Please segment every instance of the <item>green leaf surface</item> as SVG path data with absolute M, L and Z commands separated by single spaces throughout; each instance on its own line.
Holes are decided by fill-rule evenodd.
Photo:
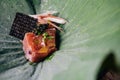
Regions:
M 119 70 L 120 68 L 120 0 L 0 0 L 0 80 L 96 80 L 98 74 L 100 70 L 102 65 L 107 57 L 112 54 L 115 59 L 115 60 L 110 59 L 115 62 L 115 67 L 116 65 Z M 30 65 L 28 61 L 25 59 L 23 49 L 22 51 L 22 46 L 18 39 L 8 35 L 13 21 L 15 16 L 16 12 L 21 12 L 27 14 L 33 14 L 37 13 L 38 14 L 47 11 L 55 11 L 59 12 L 59 16 L 65 18 L 68 22 L 63 26 L 61 27 L 64 27 L 65 33 L 60 33 L 61 37 L 60 49 L 54 53 L 54 56 L 52 56 L 52 59 L 48 59 L 43 62 L 37 63 L 39 64 Z

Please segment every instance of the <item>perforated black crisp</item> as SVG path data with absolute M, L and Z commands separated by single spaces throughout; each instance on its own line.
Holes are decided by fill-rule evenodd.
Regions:
M 13 36 L 22 40 L 23 40 L 25 33 L 29 32 L 33 32 L 31 31 L 34 30 L 34 28 L 35 28 L 37 23 L 37 19 L 34 18 L 29 16 L 22 13 L 16 13 L 16 16 L 13 23 L 9 34 L 12 36 Z

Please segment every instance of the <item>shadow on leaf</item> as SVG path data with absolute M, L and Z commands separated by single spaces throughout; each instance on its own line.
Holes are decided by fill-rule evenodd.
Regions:
M 120 80 L 120 75 L 118 69 L 116 65 L 115 57 L 113 52 L 110 52 L 110 53 L 105 59 L 103 62 L 97 75 L 97 80 Z

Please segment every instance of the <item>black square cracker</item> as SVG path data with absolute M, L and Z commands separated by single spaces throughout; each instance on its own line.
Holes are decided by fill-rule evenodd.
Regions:
M 16 16 L 12 25 L 9 35 L 13 36 L 22 40 L 24 39 L 24 37 L 25 33 L 30 32 L 32 32 L 35 28 L 37 23 L 37 19 L 34 18 L 29 16 L 22 13 L 18 13 L 20 12 L 16 13 Z

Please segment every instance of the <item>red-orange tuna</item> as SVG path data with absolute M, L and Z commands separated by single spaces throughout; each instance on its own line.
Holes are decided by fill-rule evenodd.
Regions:
M 42 60 L 46 57 L 51 53 L 55 51 L 56 49 L 55 39 L 56 29 L 52 27 L 47 29 L 46 30 L 45 32 L 50 36 L 52 36 L 52 38 L 46 38 L 45 40 L 43 34 L 39 35 L 35 35 L 34 33 L 30 32 L 25 34 L 25 36 L 22 42 L 23 44 L 23 50 L 25 54 L 25 57 L 31 62 L 38 62 Z

